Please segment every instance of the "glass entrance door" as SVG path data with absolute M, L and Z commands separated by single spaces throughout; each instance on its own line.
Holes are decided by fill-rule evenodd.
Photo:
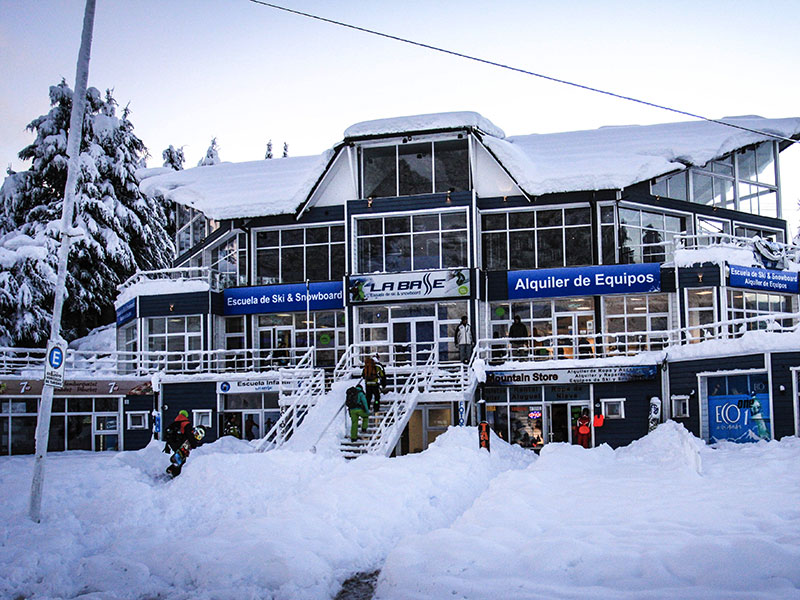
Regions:
M 259 439 L 265 434 L 262 427 L 262 411 L 243 411 L 243 429 L 242 431 L 243 439 L 247 441 Z
M 576 443 L 573 436 L 575 427 L 583 409 L 589 408 L 589 404 L 585 402 L 570 402 L 568 403 L 550 403 L 546 404 L 547 426 L 547 434 L 548 442 L 562 442 L 571 444 Z
M 434 348 L 435 336 L 435 321 L 433 319 L 393 320 L 392 327 L 392 365 L 420 365 L 426 362 Z
M 562 358 L 574 358 L 578 356 L 585 357 L 594 355 L 595 344 L 594 339 L 594 313 L 575 313 L 556 315 L 557 338 L 556 339 L 558 356 Z

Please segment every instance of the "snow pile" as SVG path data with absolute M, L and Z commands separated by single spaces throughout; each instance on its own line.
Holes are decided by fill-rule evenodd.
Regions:
M 168 461 L 157 441 L 140 451 L 109 454 L 74 452 L 49 455 L 41 525 L 26 518 L 33 457 L 0 457 L 0 521 L 0 598 L 111 600 L 153 598 L 177 600 L 316 599 L 333 598 L 344 580 L 356 573 L 382 569 L 375 597 L 380 599 L 597 598 L 788 598 L 800 590 L 800 512 L 797 508 L 800 439 L 708 447 L 671 422 L 629 447 L 615 451 L 606 446 L 590 450 L 563 444 L 546 445 L 540 457 L 491 436 L 492 452 L 479 451 L 476 428 L 450 428 L 425 453 L 390 459 L 367 456 L 348 462 L 338 456 L 281 450 L 258 454 L 249 443 L 228 437 L 194 450 L 181 476 L 172 482 L 159 479 Z M 702 457 L 702 476 L 687 461 L 693 452 Z
M 69 343 L 69 349 L 85 352 L 91 352 L 108 353 L 116 351 L 116 324 L 114 323 L 92 330 L 88 335 L 77 339 Z

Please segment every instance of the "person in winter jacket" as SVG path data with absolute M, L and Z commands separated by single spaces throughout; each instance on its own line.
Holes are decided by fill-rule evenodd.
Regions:
M 181 409 L 173 422 L 166 428 L 164 433 L 165 447 L 163 451 L 167 453 L 175 452 L 186 440 L 186 436 L 191 432 L 190 422 L 188 418 L 188 412 Z
M 368 425 L 368 418 L 370 413 L 368 403 L 363 389 L 359 383 L 356 387 L 358 391 L 357 404 L 356 408 L 350 408 L 349 411 L 351 422 L 351 426 L 350 437 L 351 441 L 356 441 L 358 436 L 359 420 L 361 421 L 361 431 L 366 433 Z
M 575 426 L 575 443 L 589 449 L 591 441 L 591 420 L 588 408 L 584 408 L 580 416 L 577 420 Z
M 365 391 L 367 403 L 377 413 L 380 409 L 380 404 L 381 388 L 385 387 L 386 381 L 385 370 L 383 366 L 377 359 L 377 353 L 374 358 L 369 356 L 365 358 L 362 374 L 365 384 Z
M 528 330 L 524 323 L 522 323 L 520 315 L 514 315 L 513 322 L 509 330 L 509 336 L 512 340 L 511 344 L 514 349 L 513 352 L 514 356 L 518 357 L 525 356 L 524 348 L 528 343 Z
M 471 327 L 468 322 L 467 316 L 462 316 L 460 324 L 456 328 L 454 338 L 459 350 L 459 358 L 465 365 L 469 362 L 472 352 L 473 339 Z

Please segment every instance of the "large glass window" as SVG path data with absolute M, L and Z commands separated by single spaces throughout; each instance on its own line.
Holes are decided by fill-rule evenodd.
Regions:
M 705 205 L 736 210 L 769 217 L 779 217 L 777 178 L 776 169 L 776 144 L 772 142 L 764 142 L 711 162 L 699 167 L 691 167 L 688 171 L 658 178 L 651 183 L 651 191 L 653 195 L 691 201 Z M 687 187 L 687 181 L 691 181 L 691 185 Z
M 286 365 L 303 355 L 312 344 L 315 349 L 315 365 L 320 366 L 334 366 L 346 348 L 344 310 L 312 311 L 308 314 L 304 312 L 263 314 L 256 317 L 256 332 L 258 343 L 260 364 L 263 368 Z
M 685 219 L 674 215 L 631 208 L 620 207 L 618 211 L 619 225 L 618 236 L 619 264 L 651 262 L 664 262 L 672 256 L 674 236 L 685 229 Z M 607 253 L 604 247 L 604 255 Z
M 520 270 L 538 268 L 587 265 L 592 263 L 591 209 L 587 207 L 579 207 L 482 214 L 482 242 L 483 266 L 485 270 Z
M 217 277 L 220 289 L 228 287 L 247 285 L 246 240 L 246 234 L 242 233 L 232 237 L 211 249 L 211 257 L 210 268 Z
M 603 297 L 603 308 L 604 320 L 603 337 L 606 353 L 625 353 L 632 351 L 659 350 L 666 345 L 671 324 L 668 294 L 647 294 L 643 295 L 620 295 Z
M 207 220 L 201 211 L 178 204 L 176 206 L 176 251 L 179 256 L 198 244 L 210 233 L 218 228 L 218 223 L 212 220 Z
M 792 296 L 784 294 L 736 289 L 729 289 L 727 294 L 728 304 L 728 320 L 746 319 L 763 316 L 767 316 L 778 313 L 792 313 Z M 765 320 L 749 322 L 732 327 L 730 332 L 733 336 L 738 337 L 748 330 L 761 329 L 768 329 L 771 321 Z M 785 327 L 790 327 L 793 323 L 793 319 L 777 319 L 777 323 Z
M 400 196 L 465 191 L 470 189 L 468 144 L 466 139 L 440 141 L 410 142 L 404 144 L 378 147 L 367 147 L 362 150 L 363 198 Z
M 169 370 L 196 370 L 200 368 L 200 352 L 202 348 L 202 316 L 174 316 L 172 317 L 152 317 L 147 319 L 147 348 L 152 362 L 151 369 L 162 368 Z
M 356 220 L 357 244 L 356 262 L 359 273 L 384 272 L 397 272 L 467 266 L 467 226 L 466 211 L 451 211 L 439 213 L 416 214 L 409 216 L 365 218 Z
M 717 320 L 716 315 L 716 297 L 713 288 L 694 288 L 686 290 L 687 322 L 689 329 L 688 335 L 691 342 L 698 342 L 708 338 L 716 338 L 718 334 L 718 328 L 715 324 Z
M 321 226 L 281 229 L 260 230 L 255 232 L 256 285 L 264 285 L 278 283 L 299 283 L 307 280 L 316 281 L 339 280 L 344 276 L 344 227 L 340 225 L 325 225 Z

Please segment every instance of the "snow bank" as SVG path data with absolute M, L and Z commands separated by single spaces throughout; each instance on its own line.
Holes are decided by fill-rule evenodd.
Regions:
M 614 451 L 605 446 L 591 450 L 560 444 L 546 445 L 539 460 L 524 470 L 501 473 L 452 526 L 402 540 L 389 555 L 379 580 L 376 599 L 493 598 L 626 599 L 697 598 L 784 598 L 797 596 L 800 585 L 800 548 L 800 513 L 795 506 L 800 487 L 789 457 L 800 458 L 800 441 L 794 438 L 742 447 L 730 444 L 712 451 L 672 422 L 668 423 L 630 447 Z M 703 455 L 704 472 L 700 477 L 689 459 L 695 453 Z
M 476 128 L 496 138 L 505 138 L 504 132 L 490 121 L 478 113 L 467 111 L 451 112 L 427 114 L 372 120 L 358 123 L 347 128 L 344 133 L 345 139 L 369 136 L 400 134 L 411 132 L 436 131 L 472 128 Z
M 69 343 L 69 349 L 85 352 L 89 352 L 110 353 L 116 351 L 116 324 L 114 323 L 94 329 L 84 337 L 76 339 Z

